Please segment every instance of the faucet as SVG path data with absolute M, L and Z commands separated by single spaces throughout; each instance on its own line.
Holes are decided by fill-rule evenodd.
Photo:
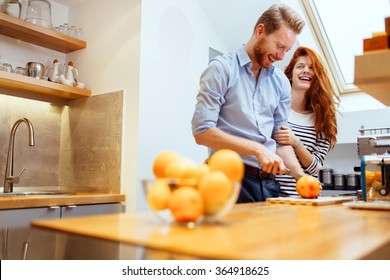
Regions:
M 11 130 L 7 158 L 5 173 L 3 192 L 8 193 L 13 192 L 13 184 L 19 182 L 20 175 L 22 174 L 25 169 L 22 170 L 18 175 L 19 176 L 13 176 L 14 151 L 14 146 L 15 134 L 17 129 L 19 125 L 23 122 L 28 126 L 29 132 L 29 146 L 34 146 L 35 144 L 34 134 L 34 130 L 31 122 L 26 118 L 22 118 L 22 119 L 17 120 L 14 124 Z

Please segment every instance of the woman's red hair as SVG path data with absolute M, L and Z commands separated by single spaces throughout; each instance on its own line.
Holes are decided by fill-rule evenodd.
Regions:
M 338 104 L 340 100 L 338 96 L 335 92 L 329 79 L 328 74 L 323 64 L 321 59 L 317 53 L 309 48 L 300 46 L 295 51 L 291 60 L 284 72 L 290 81 L 292 81 L 292 77 L 293 69 L 299 57 L 304 56 L 308 56 L 312 63 L 312 68 L 314 72 L 312 79 L 310 88 L 307 91 L 305 95 L 305 110 L 309 110 L 314 112 L 314 125 L 317 135 L 323 134 L 330 143 L 330 148 L 333 148 L 337 140 L 337 133 L 336 104 Z

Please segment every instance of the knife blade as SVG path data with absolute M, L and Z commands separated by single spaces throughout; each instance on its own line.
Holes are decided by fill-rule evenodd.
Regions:
M 287 168 L 285 170 L 285 174 L 288 175 L 292 176 L 293 177 L 297 180 L 303 176 L 299 174 L 298 173 Z

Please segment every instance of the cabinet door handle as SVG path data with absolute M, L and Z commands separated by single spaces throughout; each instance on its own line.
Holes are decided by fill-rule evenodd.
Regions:
M 66 206 L 66 208 L 76 208 L 78 206 L 76 205 L 70 205 Z
M 2 239 L 3 245 L 2 243 L 3 247 L 3 250 L 2 255 L 3 253 L 3 258 L 1 259 L 6 260 L 8 260 L 8 254 L 7 256 L 8 248 L 8 227 L 3 229 L 2 228 L 3 237 L 3 241 Z
M 23 245 L 22 257 L 21 260 L 26 260 L 27 258 L 27 254 L 28 250 L 29 242 L 24 242 Z
M 49 206 L 49 209 L 54 209 L 52 210 L 56 209 L 59 209 L 61 207 L 57 206 Z

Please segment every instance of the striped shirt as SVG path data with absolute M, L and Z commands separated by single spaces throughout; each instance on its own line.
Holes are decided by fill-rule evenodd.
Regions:
M 330 144 L 327 140 L 325 140 L 322 134 L 317 138 L 316 132 L 314 126 L 314 113 L 306 115 L 300 114 L 291 110 L 288 122 L 291 129 L 294 133 L 301 141 L 304 146 L 313 156 L 313 160 L 311 164 L 306 168 L 302 167 L 305 173 L 313 176 L 317 178 L 320 170 L 323 165 L 324 160 L 329 150 Z M 298 196 L 298 195 L 295 189 L 296 184 L 296 180 L 292 177 L 287 175 L 277 175 L 276 180 L 281 184 L 280 196 Z

